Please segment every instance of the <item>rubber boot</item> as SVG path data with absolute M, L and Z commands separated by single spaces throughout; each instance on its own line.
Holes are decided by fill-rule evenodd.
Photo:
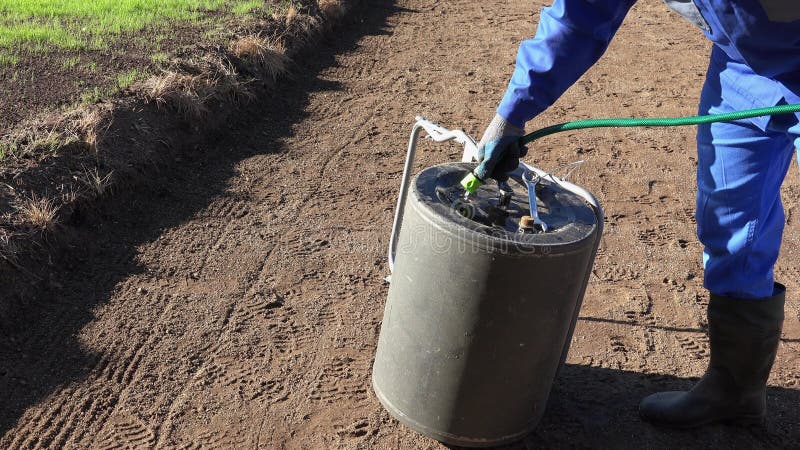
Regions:
M 655 425 L 677 428 L 691 428 L 713 423 L 730 423 L 740 425 L 756 425 L 764 422 L 766 411 L 765 397 L 767 380 L 777 352 L 784 315 L 785 287 L 776 282 L 773 296 L 761 300 L 741 299 L 711 295 L 708 310 L 710 349 L 710 364 L 705 374 L 689 392 L 661 392 L 646 397 L 640 403 L 639 412 L 642 419 Z

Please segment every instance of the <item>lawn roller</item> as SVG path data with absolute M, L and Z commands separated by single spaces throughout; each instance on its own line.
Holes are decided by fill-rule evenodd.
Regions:
M 472 174 L 478 146 L 465 132 L 450 130 L 418 116 L 411 133 L 389 247 L 390 285 L 373 370 L 372 385 L 379 400 L 392 416 L 416 431 L 447 444 L 474 447 L 493 446 L 515 441 L 533 429 L 542 417 L 555 375 L 565 360 L 602 233 L 603 213 L 599 201 L 584 188 L 522 162 L 506 182 L 484 183 Z M 597 127 L 676 126 L 739 120 L 751 117 L 800 112 L 800 105 L 784 105 L 719 115 L 658 119 L 601 119 L 570 122 L 540 129 L 521 138 L 521 145 L 556 132 Z M 423 129 L 434 142 L 455 141 L 464 146 L 462 161 L 431 166 L 410 179 L 418 141 Z

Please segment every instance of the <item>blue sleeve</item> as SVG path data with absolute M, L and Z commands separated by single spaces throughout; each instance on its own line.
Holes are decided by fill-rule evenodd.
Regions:
M 572 84 L 602 56 L 627 13 L 636 0 L 555 0 L 552 7 L 543 7 L 535 37 L 522 42 L 517 55 L 516 66 L 508 88 L 496 112 L 514 125 L 520 127 L 554 103 Z

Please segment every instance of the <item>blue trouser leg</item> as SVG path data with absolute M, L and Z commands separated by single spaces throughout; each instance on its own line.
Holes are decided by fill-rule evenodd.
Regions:
M 789 167 L 793 153 L 793 139 L 799 136 L 791 131 L 799 131 L 794 115 L 786 115 L 767 119 L 703 125 L 698 128 L 697 209 L 698 237 L 704 245 L 704 285 L 710 292 L 723 296 L 755 299 L 773 296 L 773 268 L 779 253 L 785 218 L 780 196 L 780 187 Z M 749 108 L 751 104 L 744 104 L 742 85 L 733 84 L 732 80 L 741 80 L 741 67 L 733 68 L 717 54 L 712 61 L 701 98 L 700 114 L 722 113 Z M 733 78 L 727 75 L 732 69 L 737 72 Z

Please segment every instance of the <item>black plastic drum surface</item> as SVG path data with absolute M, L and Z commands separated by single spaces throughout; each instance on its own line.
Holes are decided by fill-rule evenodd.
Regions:
M 581 197 L 548 180 L 542 181 L 537 189 L 540 217 L 552 227 L 545 233 L 518 233 L 518 221 L 527 211 L 527 192 L 518 175 L 510 181 L 515 194 L 500 218 L 493 216 L 499 191 L 496 185 L 486 185 L 466 203 L 475 209 L 470 213 L 456 203 L 464 197 L 457 184 L 474 165 L 455 163 L 427 168 L 413 180 L 398 241 L 396 257 L 373 370 L 373 387 L 380 401 L 394 417 L 415 430 L 448 444 L 467 446 L 491 446 L 518 440 L 537 424 L 543 413 L 553 380 L 568 346 L 596 249 L 598 226 L 596 213 Z
M 451 163 L 427 168 L 417 176 L 412 184 L 412 189 L 420 204 L 429 208 L 429 212 L 455 224 L 462 225 L 465 229 L 485 234 L 510 243 L 525 245 L 549 245 L 561 248 L 583 240 L 595 230 L 597 219 L 594 210 L 579 196 L 562 188 L 548 178 L 542 178 L 536 186 L 536 193 L 539 216 L 549 227 L 548 233 L 518 233 L 519 224 L 521 217 L 530 213 L 527 187 L 519 170 L 511 174 L 508 184 L 514 193 L 507 207 L 500 208 L 500 190 L 497 183 L 489 182 L 480 187 L 474 194 L 465 199 L 459 181 L 474 168 L 474 164 L 464 163 Z

